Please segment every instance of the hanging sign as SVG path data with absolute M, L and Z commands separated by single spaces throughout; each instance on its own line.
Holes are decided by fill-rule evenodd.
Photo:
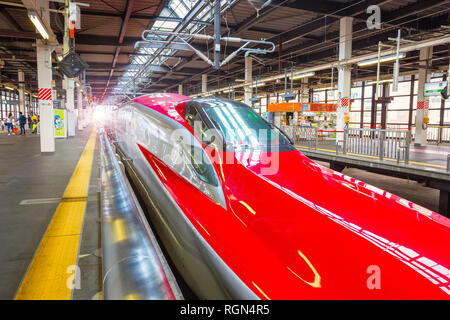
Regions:
M 441 93 L 443 90 L 447 85 L 447 81 L 441 81 L 439 82 L 429 82 L 424 84 L 424 95 L 427 96 L 432 96 L 441 95 Z

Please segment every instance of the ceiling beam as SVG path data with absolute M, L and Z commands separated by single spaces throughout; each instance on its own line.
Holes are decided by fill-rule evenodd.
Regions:
M 134 0 L 127 0 L 126 9 L 126 10 L 122 18 L 123 18 L 116 47 L 114 56 L 108 81 L 106 85 L 105 91 L 106 93 L 106 88 L 108 88 L 110 80 L 117 62 L 121 47 L 120 46 L 123 42 L 124 38 L 132 11 L 134 4 Z
M 0 29 L 0 37 L 5 38 L 11 38 L 30 39 L 34 39 L 32 40 L 38 39 L 42 39 L 41 35 L 38 33 L 32 32 L 28 32 L 14 31 L 10 30 Z
M 0 13 L 10 25 L 12 25 L 16 30 L 20 31 L 24 31 L 22 27 L 20 25 L 10 14 L 5 7 L 0 7 Z

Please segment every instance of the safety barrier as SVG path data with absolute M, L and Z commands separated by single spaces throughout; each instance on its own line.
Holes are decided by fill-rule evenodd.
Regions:
M 450 142 L 450 126 L 439 126 L 429 125 L 427 129 L 427 141 L 428 143 L 437 144 L 449 144 Z
M 409 162 L 409 150 L 411 139 L 411 134 L 409 130 L 374 129 L 356 128 L 345 128 L 344 132 L 343 153 L 351 153 L 370 156 L 377 157 L 381 160 L 385 158 L 394 159 L 401 161 Z
M 336 153 L 342 152 L 344 154 L 352 154 L 376 157 L 382 160 L 386 158 L 398 160 L 396 162 L 404 161 L 407 165 L 409 162 L 409 153 L 411 138 L 411 132 L 408 130 L 368 129 L 364 128 L 346 128 L 342 131 L 321 130 L 313 127 L 291 126 L 282 126 L 282 130 L 291 137 L 296 145 L 306 147 L 317 150 L 323 147 L 335 148 Z M 338 133 L 343 132 L 344 140 L 336 142 L 335 137 L 326 136 L 327 133 Z
M 105 133 L 101 131 L 100 135 L 101 149 L 101 181 L 102 243 L 104 300 L 165 300 L 184 299 L 169 267 L 147 222 L 140 206 L 125 176 Z

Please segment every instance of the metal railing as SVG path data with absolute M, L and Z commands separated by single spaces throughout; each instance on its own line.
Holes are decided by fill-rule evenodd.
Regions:
M 396 159 L 398 162 L 403 161 L 409 164 L 409 150 L 411 139 L 411 134 L 409 130 L 376 129 L 352 128 L 346 128 L 344 131 L 344 142 L 343 153 L 350 153 L 376 157 L 382 160 L 386 158 L 389 159 Z
M 450 144 L 450 126 L 441 126 L 429 125 L 427 129 L 427 141 L 428 143 L 437 144 Z
M 313 127 L 291 126 L 282 126 L 282 130 L 291 137 L 296 145 L 316 150 L 323 148 L 326 150 L 334 149 L 336 153 L 351 154 L 373 157 L 375 157 L 381 160 L 386 159 L 395 159 L 398 163 L 402 161 L 409 164 L 409 154 L 411 138 L 411 132 L 407 130 L 376 129 L 356 128 L 345 128 L 343 132 L 343 141 L 336 141 L 335 134 L 338 131 L 322 130 Z
M 102 246 L 104 300 L 125 300 L 129 299 L 138 300 L 165 300 L 184 299 L 171 271 L 146 220 L 141 208 L 125 176 L 105 133 L 101 132 L 100 136 L 101 148 L 101 176 Z

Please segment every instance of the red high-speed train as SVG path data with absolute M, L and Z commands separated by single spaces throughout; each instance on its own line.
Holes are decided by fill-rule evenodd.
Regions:
M 291 144 L 288 137 L 263 119 L 245 104 L 221 98 L 192 98 L 175 94 L 161 93 L 141 96 L 119 108 L 115 117 L 114 129 L 120 148 L 130 159 L 151 198 L 153 209 L 151 220 L 176 267 L 193 291 L 203 299 L 450 299 L 450 219 L 385 191 L 324 167 L 307 158 Z

